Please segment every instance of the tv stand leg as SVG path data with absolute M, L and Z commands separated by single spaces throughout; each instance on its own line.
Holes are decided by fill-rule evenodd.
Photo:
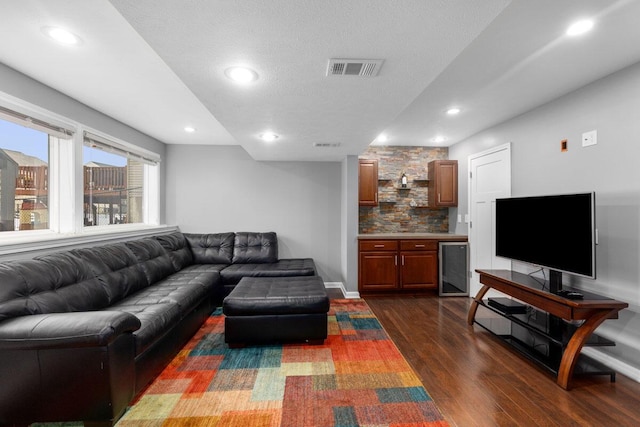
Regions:
M 478 306 L 481 301 L 490 288 L 489 286 L 483 285 L 483 287 L 481 288 L 473 299 L 470 308 L 467 321 L 468 325 L 473 325 Z
M 575 332 L 569 341 L 564 351 L 561 361 L 557 379 L 557 384 L 566 390 L 570 389 L 570 381 L 579 355 L 585 343 L 598 326 L 605 320 L 619 311 L 617 308 L 612 310 L 599 312 L 588 318 Z

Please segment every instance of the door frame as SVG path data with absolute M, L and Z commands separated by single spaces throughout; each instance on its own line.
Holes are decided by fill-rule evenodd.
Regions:
M 472 161 L 488 155 L 496 153 L 500 151 L 506 150 L 508 157 L 507 171 L 508 181 L 506 184 L 509 196 L 511 195 L 511 142 L 505 143 L 483 151 L 469 155 L 467 165 L 468 174 L 467 179 L 467 202 L 470 224 L 468 228 L 468 239 L 470 246 L 470 265 L 469 265 L 471 274 L 470 287 L 470 297 L 476 290 L 474 284 L 475 272 L 476 266 L 472 264 L 476 257 L 474 257 L 477 246 L 471 237 L 472 237 L 472 227 L 474 216 L 473 212 L 472 199 L 473 186 L 471 181 Z

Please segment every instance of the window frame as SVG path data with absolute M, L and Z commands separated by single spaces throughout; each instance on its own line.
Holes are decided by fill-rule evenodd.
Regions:
M 4 108 L 25 116 L 31 117 L 40 122 L 57 126 L 71 132 L 71 139 L 61 139 L 42 128 L 28 126 L 49 134 L 49 181 L 48 186 L 49 228 L 45 230 L 28 230 L 0 232 L 0 256 L 7 254 L 44 249 L 69 244 L 64 242 L 101 241 L 124 236 L 145 235 L 168 227 L 160 225 L 160 190 L 161 172 L 160 167 L 161 155 L 117 138 L 78 122 L 4 93 L 0 91 L 0 107 Z M 144 170 L 144 190 L 143 197 L 144 209 L 143 222 L 132 224 L 113 224 L 102 226 L 85 227 L 83 223 L 83 148 L 85 131 L 113 144 L 120 149 L 124 148 L 130 152 L 144 157 L 148 161 L 157 163 L 155 167 L 145 163 Z M 62 191 L 68 187 L 73 191 Z
M 80 160 L 80 182 L 81 188 L 78 201 L 81 213 L 80 224 L 83 233 L 93 233 L 105 230 L 122 229 L 159 225 L 160 211 L 159 197 L 160 187 L 160 156 L 157 154 L 90 128 L 84 126 L 82 130 Z M 127 224 L 116 224 L 89 226 L 85 226 L 82 220 L 84 215 L 83 206 L 84 177 L 82 173 L 82 147 L 87 145 L 87 140 L 97 143 L 113 153 L 143 163 L 143 217 L 141 223 Z

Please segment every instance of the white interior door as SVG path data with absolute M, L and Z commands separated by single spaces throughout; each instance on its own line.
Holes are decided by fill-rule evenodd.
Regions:
M 474 271 L 478 268 L 491 269 L 511 269 L 511 261 L 495 256 L 495 198 L 511 197 L 511 166 L 510 143 L 483 152 L 472 155 L 468 159 L 470 172 L 469 181 L 469 198 L 470 220 L 469 238 L 470 244 L 470 265 L 472 273 L 470 288 L 470 295 L 475 295 L 480 288 L 478 274 Z

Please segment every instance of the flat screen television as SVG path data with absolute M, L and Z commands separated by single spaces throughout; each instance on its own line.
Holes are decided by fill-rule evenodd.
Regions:
M 497 256 L 532 264 L 549 269 L 549 291 L 556 293 L 562 288 L 562 273 L 596 279 L 596 263 L 595 192 L 585 193 L 505 198 L 496 200 L 495 208 L 496 224 L 496 252 Z

